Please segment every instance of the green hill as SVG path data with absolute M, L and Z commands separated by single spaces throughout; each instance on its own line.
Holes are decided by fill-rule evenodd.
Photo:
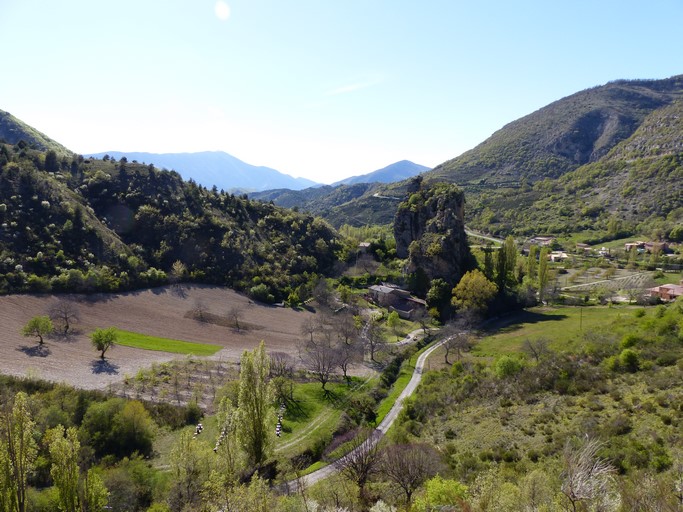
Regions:
M 70 151 L 60 144 L 7 112 L 0 110 L 0 142 L 12 144 L 18 144 L 22 141 L 29 146 L 43 151 L 52 150 L 61 155 L 71 155 Z
M 43 152 L 21 144 L 0 144 L 0 292 L 41 291 L 113 291 L 162 284 L 173 276 L 196 281 L 221 284 L 248 291 L 262 300 L 281 300 L 299 286 L 306 285 L 315 274 L 330 272 L 336 261 L 340 244 L 337 233 L 319 218 L 202 187 L 191 181 L 184 182 L 178 173 L 126 161 L 85 159 L 81 156 L 57 156 L 54 151 Z M 184 265 L 174 267 L 177 260 Z
M 683 75 L 661 80 L 616 81 L 568 96 L 505 126 L 475 148 L 423 174 L 426 183 L 443 181 L 455 183 L 464 189 L 467 200 L 466 222 L 473 227 L 496 234 L 565 233 L 587 232 L 585 236 L 608 236 L 610 231 L 649 231 L 657 218 L 666 220 L 657 230 L 667 233 L 680 218 L 681 196 L 681 165 L 683 127 L 679 121 L 683 91 Z M 384 199 L 390 197 L 405 198 L 407 181 L 375 188 L 354 199 L 336 202 L 333 194 L 317 211 L 336 226 L 346 222 L 356 225 L 392 222 L 398 202 Z

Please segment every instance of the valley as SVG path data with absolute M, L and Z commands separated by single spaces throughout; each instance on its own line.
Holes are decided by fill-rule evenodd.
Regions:
M 395 511 L 678 510 L 681 504 L 683 328 L 683 206 L 680 109 L 683 85 L 679 76 L 655 81 L 617 81 L 573 94 L 501 128 L 479 146 L 430 170 L 406 160 L 367 175 L 320 187 L 239 193 L 189 179 L 139 155 L 107 154 L 100 158 L 79 156 L 5 112 L 0 117 L 0 397 L 0 510 L 14 510 L 2 500 L 27 495 L 25 510 L 54 511 L 67 491 L 58 464 L 75 464 L 74 510 L 176 512 L 246 510 Z M 604 469 L 589 493 L 571 476 L 582 460 Z M 29 448 L 22 457 L 33 470 L 20 479 L 9 478 L 18 463 L 8 455 L 18 434 Z M 59 459 L 68 443 L 72 456 Z

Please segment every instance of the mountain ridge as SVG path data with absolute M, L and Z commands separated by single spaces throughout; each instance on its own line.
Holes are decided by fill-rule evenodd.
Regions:
M 332 186 L 343 185 L 351 185 L 361 183 L 372 183 L 376 182 L 383 183 L 390 183 L 411 178 L 431 168 L 417 164 L 408 160 L 402 160 L 388 165 L 383 168 L 364 174 L 350 177 L 331 184 Z
M 500 235 L 558 234 L 584 231 L 586 240 L 619 234 L 645 232 L 657 237 L 663 228 L 666 233 L 677 222 L 683 221 L 678 212 L 683 203 L 681 198 L 683 179 L 680 163 L 683 128 L 674 122 L 683 99 L 683 74 L 660 80 L 617 80 L 572 94 L 507 124 L 474 148 L 422 174 L 425 183 L 450 182 L 462 187 L 467 199 L 465 218 L 468 225 L 482 231 Z M 396 203 L 381 198 L 394 197 L 403 198 L 408 192 L 408 180 L 378 187 L 346 202 L 328 203 L 315 210 L 336 226 L 351 220 L 357 226 L 375 223 L 391 224 L 396 211 Z M 658 120 L 657 116 L 670 110 L 669 121 Z M 629 144 L 639 146 L 640 154 L 626 148 Z M 655 228 L 663 216 L 665 227 Z M 632 180 L 631 176 L 641 176 L 640 182 Z
M 202 185 L 209 187 L 215 186 L 220 189 L 227 190 L 239 189 L 256 191 L 280 188 L 289 188 L 297 190 L 317 185 L 314 181 L 303 178 L 296 178 L 266 166 L 258 166 L 247 163 L 224 151 L 212 151 L 169 153 L 111 151 L 107 152 L 91 153 L 86 154 L 95 158 L 102 158 L 108 155 L 117 159 L 125 157 L 129 160 L 135 160 L 139 162 L 151 163 L 158 167 L 178 171 L 185 180 L 192 179 Z

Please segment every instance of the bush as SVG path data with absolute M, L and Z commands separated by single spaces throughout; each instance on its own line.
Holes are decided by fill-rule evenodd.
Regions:
M 517 374 L 522 370 L 523 366 L 522 362 L 518 359 L 507 355 L 499 358 L 496 362 L 494 368 L 494 372 L 497 377 L 501 379 L 513 376 Z
M 640 367 L 640 358 L 637 352 L 629 348 L 623 350 L 619 356 L 619 362 L 621 367 L 625 370 L 629 372 L 634 373 L 638 371 Z

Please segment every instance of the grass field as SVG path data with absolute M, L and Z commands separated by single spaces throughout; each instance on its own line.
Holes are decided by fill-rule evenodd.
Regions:
M 551 340 L 551 348 L 562 351 L 578 339 L 581 334 L 596 328 L 608 325 L 621 316 L 632 316 L 635 308 L 627 306 L 599 306 L 587 307 L 559 306 L 533 308 L 509 316 L 487 326 L 487 331 L 495 333 L 484 337 L 476 344 L 473 350 L 473 355 L 485 357 L 494 357 L 502 354 L 520 352 L 526 339 L 533 340 L 543 338 Z
M 117 342 L 119 345 L 155 351 L 159 351 L 182 354 L 189 354 L 199 356 L 210 356 L 222 349 L 221 345 L 197 343 L 151 336 L 130 331 L 116 329 L 118 335 Z

